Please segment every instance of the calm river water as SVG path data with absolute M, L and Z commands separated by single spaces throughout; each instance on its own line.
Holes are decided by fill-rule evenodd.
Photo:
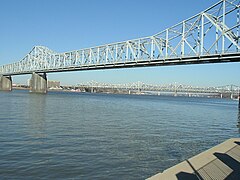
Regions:
M 31 94 L 26 91 L 14 91 L 9 93 L 0 92 L 0 179 L 118 179 L 144 179 L 180 162 L 231 137 L 240 137 L 239 130 L 236 126 L 238 119 L 238 113 L 237 101 L 221 99 L 151 96 L 94 94 L 80 93 L 49 92 L 47 95 Z

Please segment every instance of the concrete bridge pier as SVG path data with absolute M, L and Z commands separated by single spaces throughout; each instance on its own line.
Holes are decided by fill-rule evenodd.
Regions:
M 11 76 L 6 76 L 0 75 L 0 90 L 3 91 L 12 91 L 12 80 Z
M 35 93 L 45 93 L 43 94 L 47 93 L 47 78 L 46 73 L 37 73 L 33 72 L 30 82 L 30 92 Z

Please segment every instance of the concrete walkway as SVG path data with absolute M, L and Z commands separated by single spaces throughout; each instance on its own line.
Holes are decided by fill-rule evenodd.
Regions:
M 234 138 L 226 141 L 210 149 L 182 162 L 177 165 L 170 168 L 166 170 L 162 173 L 157 174 L 149 178 L 149 180 L 199 180 L 197 179 L 204 180 L 225 180 L 223 179 L 232 180 L 240 180 L 240 138 Z

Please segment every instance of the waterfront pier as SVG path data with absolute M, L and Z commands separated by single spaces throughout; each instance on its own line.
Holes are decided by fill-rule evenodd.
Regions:
M 240 138 L 232 138 L 208 150 L 197 155 L 178 164 L 164 171 L 149 178 L 148 180 L 203 180 L 214 179 L 221 180 L 228 179 L 235 180 L 239 179 L 240 175 Z

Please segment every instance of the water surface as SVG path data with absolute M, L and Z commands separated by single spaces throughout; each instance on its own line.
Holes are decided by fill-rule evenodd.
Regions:
M 8 93 L 0 91 L 0 179 L 125 179 L 144 179 L 178 163 L 231 137 L 240 137 L 238 128 L 236 126 L 238 119 L 238 112 L 237 101 L 225 99 L 215 99 L 179 97 L 121 95 L 51 92 L 46 95 L 36 94 L 31 94 L 26 91 L 15 91 Z

